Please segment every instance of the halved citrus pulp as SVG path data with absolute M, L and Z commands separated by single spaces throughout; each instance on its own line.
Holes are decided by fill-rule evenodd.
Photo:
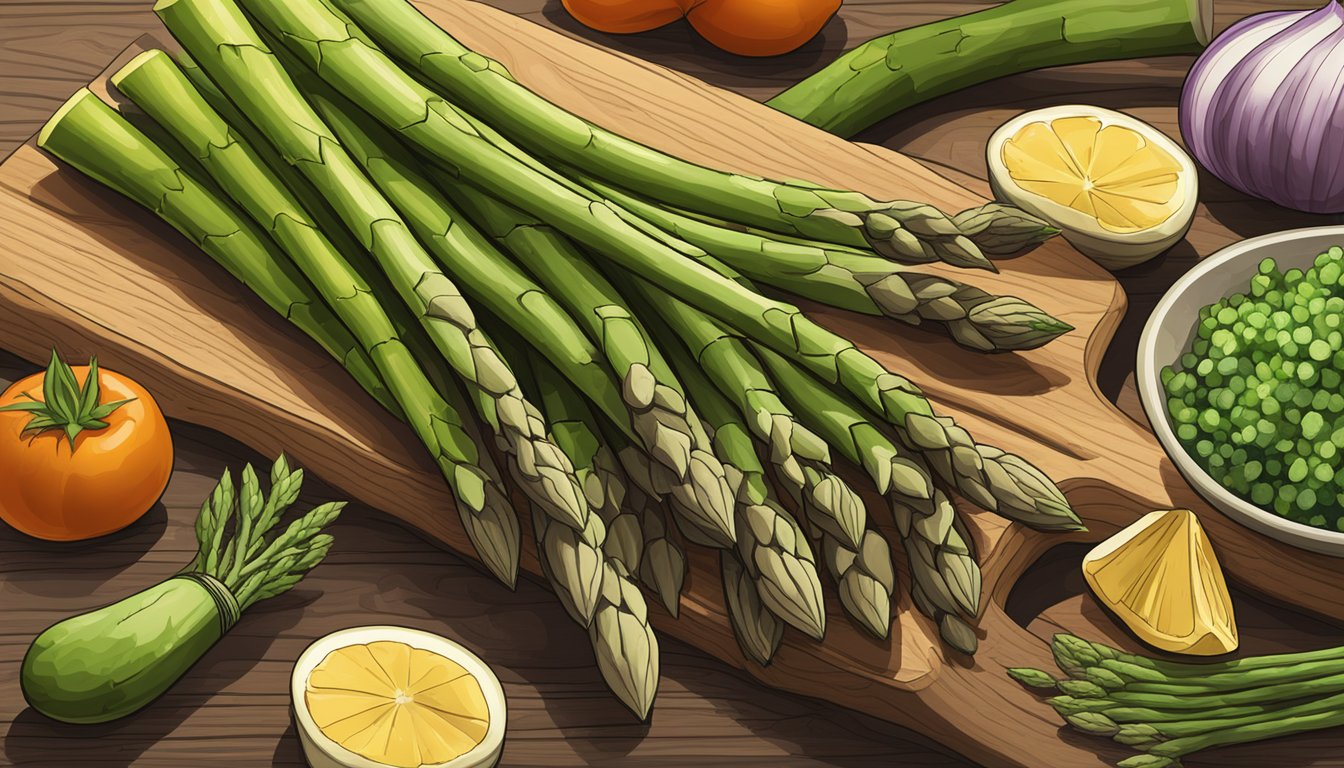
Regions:
M 504 702 L 500 685 L 488 668 L 466 649 L 436 635 L 398 627 L 366 627 L 334 634 L 315 643 L 296 664 L 293 695 L 306 753 L 311 745 L 329 765 L 345 768 L 414 768 L 447 766 L 469 768 L 495 764 L 503 734 Z M 323 764 L 309 754 L 311 765 Z
M 998 196 L 1058 225 L 1074 245 L 1108 267 L 1127 266 L 1160 253 L 1185 234 L 1193 217 L 1198 182 L 1192 160 L 1172 141 L 1155 128 L 1128 115 L 1094 107 L 1068 106 L 1033 111 L 1008 122 L 990 138 L 989 159 L 992 183 Z

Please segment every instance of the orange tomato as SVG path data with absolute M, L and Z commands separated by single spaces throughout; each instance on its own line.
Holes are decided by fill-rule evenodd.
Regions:
M 684 15 L 700 35 L 719 48 L 739 55 L 760 57 L 784 54 L 796 49 L 815 36 L 840 6 L 840 0 L 563 0 L 563 5 L 574 18 L 589 27 L 604 32 L 622 34 L 647 31 L 668 24 Z
M 171 437 L 164 416 L 150 393 L 128 377 L 104 369 L 99 371 L 99 403 L 129 400 L 101 419 L 108 426 L 81 430 L 71 442 L 60 427 L 38 431 L 26 428 L 34 414 L 24 411 L 0 411 L 0 519 L 26 534 L 47 540 L 68 541 L 87 539 L 117 531 L 140 518 L 161 496 L 171 475 L 173 460 Z M 0 395 L 0 406 L 43 401 L 45 372 L 18 381 Z M 89 366 L 72 367 L 75 381 L 83 388 L 88 376 Z

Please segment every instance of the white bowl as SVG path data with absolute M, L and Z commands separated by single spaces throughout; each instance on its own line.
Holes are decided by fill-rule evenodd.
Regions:
M 1144 410 L 1162 446 L 1190 485 L 1215 507 L 1234 520 L 1264 535 L 1303 549 L 1344 558 L 1344 533 L 1302 525 L 1240 498 L 1209 476 L 1177 439 L 1166 405 L 1166 394 L 1159 375 L 1164 367 L 1175 363 L 1188 350 L 1197 328 L 1199 310 L 1233 293 L 1245 292 L 1262 259 L 1272 256 L 1282 269 L 1311 267 L 1317 255 L 1334 246 L 1344 246 L 1344 226 L 1330 226 L 1286 231 L 1245 240 L 1227 247 L 1198 263 L 1168 290 L 1147 321 L 1138 348 L 1136 379 Z

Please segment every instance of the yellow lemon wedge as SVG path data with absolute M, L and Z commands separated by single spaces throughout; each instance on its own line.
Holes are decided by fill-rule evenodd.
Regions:
M 371 626 L 338 631 L 315 642 L 298 658 L 292 675 L 291 692 L 300 739 L 309 765 L 318 768 L 473 768 L 493 766 L 500 760 L 506 717 L 505 698 L 497 678 L 479 658 L 458 644 L 431 633 L 391 626 Z
M 1110 270 L 1136 265 L 1165 251 L 1185 235 L 1193 219 L 1198 193 L 1197 173 L 1192 159 L 1173 141 L 1155 127 L 1122 113 L 1091 106 L 1071 105 L 1031 111 L 1006 122 L 989 139 L 987 156 L 990 178 L 996 196 L 1055 224 L 1076 248 Z
M 1238 634 L 1231 600 L 1220 565 L 1196 515 L 1187 509 L 1151 512 L 1095 547 L 1083 560 L 1084 577 L 1098 599 L 1144 641 L 1162 650 L 1192 655 L 1216 655 L 1230 652 L 1238 648 Z

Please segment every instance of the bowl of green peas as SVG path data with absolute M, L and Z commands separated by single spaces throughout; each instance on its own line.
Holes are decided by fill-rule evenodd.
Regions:
M 1238 522 L 1273 538 L 1315 552 L 1344 556 L 1344 355 L 1344 225 L 1281 232 L 1235 243 L 1202 261 L 1172 286 L 1151 315 L 1140 339 L 1136 374 L 1143 407 L 1161 444 L 1186 480 L 1214 506 Z

